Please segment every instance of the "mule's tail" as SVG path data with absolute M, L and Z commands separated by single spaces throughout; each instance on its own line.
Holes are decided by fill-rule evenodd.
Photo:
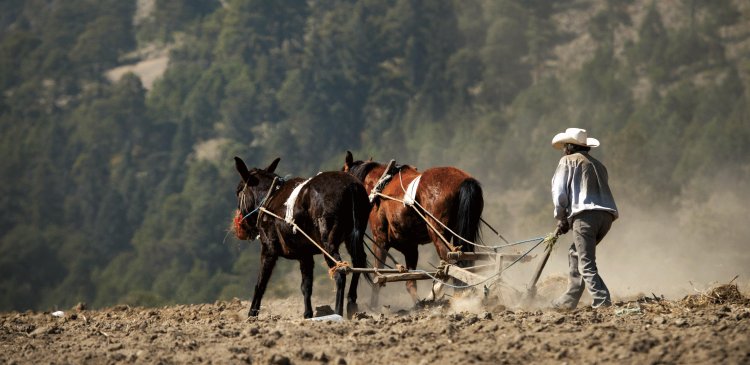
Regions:
M 480 233 L 480 220 L 484 205 L 482 188 L 479 182 L 473 178 L 467 178 L 461 184 L 459 188 L 459 202 L 458 206 L 456 232 L 465 239 L 471 242 L 477 243 L 481 240 Z M 464 252 L 474 252 L 474 246 L 463 241 L 458 238 L 454 238 L 454 245 L 461 244 L 461 250 Z
M 348 242 L 348 246 L 352 260 L 353 267 L 358 268 L 365 268 L 367 264 L 364 248 L 364 237 L 367 226 L 367 220 L 371 208 L 368 196 L 364 187 L 358 183 L 350 186 L 348 190 L 351 199 L 352 217 L 352 228 Z M 360 274 L 355 272 L 352 275 L 348 296 L 347 311 L 349 317 L 358 311 L 356 303 L 357 297 L 357 291 Z
M 352 206 L 353 227 L 349 239 L 350 245 L 352 252 L 350 252 L 354 267 L 359 267 L 364 268 L 366 265 L 366 254 L 364 250 L 364 237 L 367 227 L 367 221 L 371 207 L 366 191 L 362 185 L 356 184 L 349 189 L 349 193 L 351 198 Z

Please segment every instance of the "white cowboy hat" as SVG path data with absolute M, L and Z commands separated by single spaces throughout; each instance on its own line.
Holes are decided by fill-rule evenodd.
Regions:
M 558 149 L 562 149 L 566 143 L 569 143 L 582 146 L 589 147 L 598 147 L 600 144 L 598 140 L 594 138 L 588 138 L 586 129 L 574 128 L 567 128 L 564 133 L 559 133 L 553 138 L 552 143 L 553 148 Z

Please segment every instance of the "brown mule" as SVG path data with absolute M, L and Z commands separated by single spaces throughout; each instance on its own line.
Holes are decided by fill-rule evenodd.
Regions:
M 467 240 L 475 243 L 480 237 L 479 225 L 484 203 L 481 186 L 478 181 L 462 170 L 452 167 L 438 167 L 428 169 L 421 173 L 413 167 L 404 164 L 382 189 L 382 194 L 403 200 L 408 184 L 421 175 L 414 200 L 441 222 L 437 223 L 432 217 L 423 213 L 430 224 L 448 241 L 465 252 L 474 252 L 474 246 L 454 237 L 443 225 Z M 379 268 L 383 267 L 388 249 L 393 248 L 404 254 L 406 267 L 411 270 L 416 269 L 418 258 L 418 245 L 432 242 L 440 258 L 446 260 L 450 248 L 428 224 L 411 208 L 398 201 L 378 197 L 373 203 L 369 221 L 375 243 L 373 250 L 376 257 L 374 264 Z M 347 151 L 343 171 L 349 172 L 363 183 L 369 195 L 385 171 L 386 165 L 370 161 L 354 161 L 351 152 Z M 413 300 L 418 301 L 416 281 L 407 281 L 406 286 Z M 375 285 L 371 299 L 371 306 L 377 306 L 379 291 Z

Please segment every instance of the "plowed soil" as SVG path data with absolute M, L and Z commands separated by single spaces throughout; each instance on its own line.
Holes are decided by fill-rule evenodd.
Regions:
M 118 306 L 89 311 L 80 306 L 66 311 L 59 318 L 48 312 L 1 313 L 0 318 L 0 364 L 78 363 L 89 364 L 134 363 L 169 364 L 173 363 L 340 364 L 445 364 L 468 363 L 484 364 L 551 363 L 750 363 L 750 305 L 744 296 L 715 300 L 697 297 L 676 301 L 649 298 L 617 303 L 612 307 L 596 310 L 582 306 L 573 311 L 509 309 L 497 304 L 478 304 L 469 311 L 455 301 L 420 309 L 402 310 L 391 313 L 360 312 L 351 319 L 335 321 L 310 321 L 301 319 L 302 306 L 299 298 L 267 300 L 258 318 L 246 318 L 248 302 L 237 300 L 209 304 L 169 306 L 160 308 Z

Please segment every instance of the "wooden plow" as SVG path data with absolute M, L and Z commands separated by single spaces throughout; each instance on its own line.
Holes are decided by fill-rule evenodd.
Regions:
M 406 270 L 405 268 L 387 269 L 342 267 L 337 270 L 347 273 L 354 272 L 370 274 L 374 276 L 373 280 L 374 284 L 384 286 L 388 283 L 393 282 L 416 280 L 429 280 L 441 282 L 445 285 L 448 280 L 454 279 L 464 283 L 464 287 L 474 287 L 490 281 L 499 279 L 503 271 L 507 268 L 506 263 L 529 262 L 534 258 L 526 254 L 513 254 L 489 252 L 448 252 L 448 261 L 442 261 L 440 265 L 432 271 L 418 270 Z M 489 261 L 489 263 L 476 265 L 468 267 L 461 267 L 457 266 L 457 261 L 468 261 L 472 262 Z

